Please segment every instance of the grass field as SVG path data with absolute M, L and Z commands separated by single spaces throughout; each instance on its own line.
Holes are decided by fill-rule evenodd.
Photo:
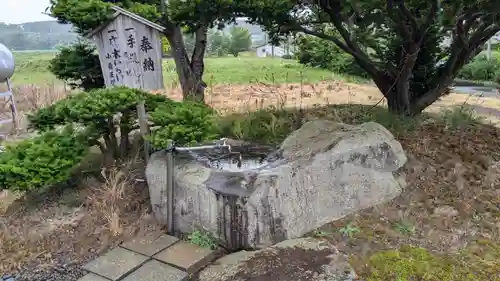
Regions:
M 246 56 L 236 58 L 232 57 L 216 58 L 207 58 L 205 62 L 206 66 L 204 77 L 205 82 L 210 85 L 229 84 L 248 84 L 261 82 L 274 84 L 299 82 L 312 83 L 327 80 L 335 80 L 340 79 L 348 81 L 356 81 L 360 79 L 335 74 L 327 70 L 305 67 L 293 60 L 285 60 L 277 58 L 261 58 Z M 14 52 L 17 66 L 15 74 L 12 80 L 16 84 L 48 84 L 61 83 L 47 69 L 49 62 L 54 56 L 55 52 Z M 163 63 L 165 82 L 167 88 L 177 84 L 177 76 L 173 60 L 169 59 L 165 59 Z

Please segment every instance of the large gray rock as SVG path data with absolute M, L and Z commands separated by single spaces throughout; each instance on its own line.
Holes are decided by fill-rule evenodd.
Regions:
M 261 166 L 255 165 L 237 170 L 212 168 L 206 161 L 201 161 L 191 154 L 177 154 L 174 170 L 175 191 L 175 206 L 174 217 L 176 230 L 188 233 L 194 229 L 205 229 L 227 243 L 229 248 L 250 247 L 265 247 L 289 239 L 299 237 L 327 223 L 341 218 L 351 213 L 388 201 L 400 194 L 404 181 L 398 172 L 407 159 L 401 146 L 388 131 L 379 124 L 370 122 L 357 126 L 343 124 L 322 120 L 307 122 L 298 130 L 292 133 L 282 144 L 278 152 L 279 159 Z M 155 213 L 160 221 L 164 221 L 165 213 L 163 191 L 166 185 L 165 152 L 159 152 L 152 155 L 147 166 L 146 174 Z
M 309 238 L 299 238 L 301 239 L 288 240 L 262 250 L 250 252 L 244 251 L 234 253 L 223 257 L 201 271 L 195 280 L 200 281 L 350 281 L 355 280 L 356 276 L 353 270 L 348 263 L 346 257 L 338 252 L 333 246 L 325 241 Z

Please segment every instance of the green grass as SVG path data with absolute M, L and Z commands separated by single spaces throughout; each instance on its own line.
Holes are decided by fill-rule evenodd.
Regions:
M 241 57 L 236 58 L 232 57 L 224 57 L 222 58 L 207 58 L 205 62 L 206 67 L 205 70 L 204 80 L 208 85 L 225 84 L 245 84 L 262 82 L 271 84 L 278 83 L 287 83 L 300 82 L 311 83 L 334 78 L 339 79 L 356 80 L 353 78 L 337 75 L 327 70 L 308 67 L 306 67 L 293 60 L 287 60 L 275 58 Z M 169 60 L 164 63 L 165 84 L 177 80 L 175 70 L 175 66 L 173 60 Z
M 286 60 L 278 58 L 260 58 L 244 53 L 240 57 L 236 58 L 230 56 L 219 58 L 212 57 L 205 60 L 205 69 L 204 80 L 208 85 L 225 84 L 246 84 L 259 82 L 272 84 L 277 83 L 292 83 L 297 82 L 312 83 L 324 80 L 344 80 L 350 82 L 359 82 L 360 78 L 350 77 L 333 73 L 330 71 L 316 68 L 306 67 L 293 60 Z M 55 52 L 51 51 L 27 51 L 25 52 L 14 52 L 16 63 L 16 72 L 12 80 L 16 84 L 39 84 L 37 85 L 60 83 L 48 70 L 47 67 L 50 59 L 54 57 Z M 177 76 L 173 60 L 169 59 L 165 59 L 163 63 L 164 71 L 165 83 L 166 87 L 177 83 Z M 492 51 L 494 56 L 500 58 L 500 52 Z
M 16 68 L 15 73 L 12 79 L 14 84 L 54 84 L 57 80 L 49 71 L 47 67 L 49 62 L 54 56 L 56 52 L 35 51 L 33 52 L 14 52 L 14 55 L 16 63 Z
M 339 79 L 350 81 L 356 81 L 360 79 L 335 74 L 327 70 L 314 68 L 306 67 L 293 60 L 286 60 L 278 58 L 261 58 L 248 56 L 236 57 L 211 58 L 206 58 L 205 63 L 205 71 L 204 80 L 208 85 L 225 84 L 235 84 L 264 83 L 274 84 L 275 83 L 292 83 L 297 82 L 312 83 L 324 80 Z M 60 82 L 51 74 L 47 68 L 50 60 L 56 54 L 53 52 L 15 52 L 14 54 L 16 61 L 16 71 L 12 81 L 16 84 L 51 84 Z M 177 76 L 174 63 L 172 59 L 165 59 L 163 63 L 165 82 L 166 87 L 177 83 Z

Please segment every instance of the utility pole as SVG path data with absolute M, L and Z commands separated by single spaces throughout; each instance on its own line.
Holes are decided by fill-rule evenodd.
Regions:
M 488 61 L 491 60 L 491 46 L 492 42 L 491 41 L 492 39 L 490 38 L 487 43 L 487 51 L 486 56 Z

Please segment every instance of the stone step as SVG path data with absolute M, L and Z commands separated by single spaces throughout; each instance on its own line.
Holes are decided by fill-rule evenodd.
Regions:
M 153 259 L 145 263 L 140 267 L 125 277 L 122 281 L 187 281 L 188 277 L 187 272 L 183 271 L 161 262 Z
M 146 236 L 136 238 L 125 243 L 90 262 L 83 267 L 88 273 L 78 281 L 183 281 L 187 280 L 189 274 L 195 273 L 210 263 L 220 255 L 221 251 L 203 248 L 187 242 L 181 241 L 175 237 L 164 234 L 159 235 L 155 234 L 151 234 Z
M 193 274 L 197 272 L 204 267 L 209 264 L 219 256 L 220 251 L 216 251 L 209 249 L 200 247 L 196 245 L 184 241 L 180 241 L 176 243 L 155 255 L 153 258 L 162 262 L 169 264 L 187 272 L 189 274 Z

